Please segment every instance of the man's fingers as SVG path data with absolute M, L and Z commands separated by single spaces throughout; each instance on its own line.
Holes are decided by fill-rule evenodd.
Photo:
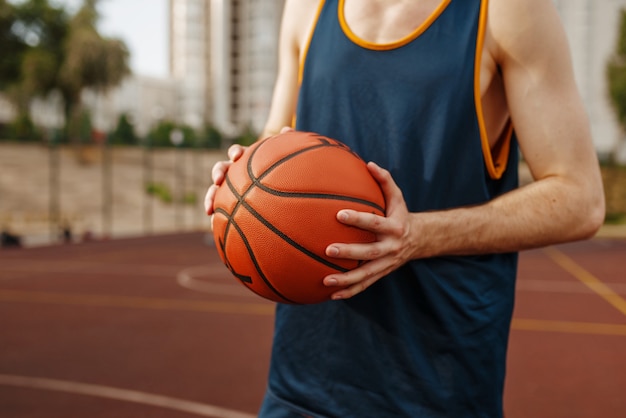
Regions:
M 379 242 L 375 243 L 365 243 L 361 244 L 357 243 L 345 244 L 337 243 L 329 245 L 326 250 L 326 254 L 331 257 L 358 260 L 375 260 L 385 253 L 382 243 Z
M 352 226 L 378 234 L 394 234 L 398 232 L 395 223 L 391 221 L 386 217 L 371 213 L 354 211 L 354 210 L 345 209 L 337 212 L 337 219 L 344 224 Z
M 227 152 L 227 154 L 231 162 L 233 162 L 237 160 L 243 153 L 245 149 L 244 147 L 238 144 L 233 144 L 235 145 L 230 146 Z
M 211 215 L 213 212 L 213 203 L 218 186 L 214 184 L 209 187 L 205 196 L 204 202 L 205 210 L 207 214 L 207 215 Z
M 214 185 L 220 185 L 223 181 L 225 177 L 226 172 L 232 163 L 233 162 L 227 161 L 220 161 L 213 166 L 211 174 Z

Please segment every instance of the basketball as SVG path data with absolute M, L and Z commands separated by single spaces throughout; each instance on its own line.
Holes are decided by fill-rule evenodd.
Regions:
M 359 261 L 325 256 L 325 248 L 332 243 L 363 243 L 375 241 L 374 234 L 339 222 L 335 217 L 340 209 L 348 209 L 385 215 L 385 203 L 381 189 L 368 170 L 365 162 L 343 143 L 314 133 L 291 131 L 259 141 L 247 148 L 243 155 L 231 165 L 223 182 L 218 189 L 214 200 L 213 233 L 219 256 L 234 277 L 253 292 L 272 301 L 294 304 L 310 304 L 326 301 L 339 288 L 323 286 L 323 278 L 329 274 L 349 271 L 359 266 Z

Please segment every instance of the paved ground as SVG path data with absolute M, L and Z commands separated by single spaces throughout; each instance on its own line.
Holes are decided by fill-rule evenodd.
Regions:
M 224 155 L 220 152 L 156 151 L 146 155 L 142 149 L 114 148 L 110 175 L 104 170 L 99 149 L 92 154 L 93 164 L 81 165 L 69 149 L 59 150 L 59 191 L 60 219 L 70 220 L 76 240 L 87 229 L 99 237 L 108 232 L 114 237 L 137 236 L 150 231 L 155 237 L 90 242 L 78 245 L 37 247 L 50 241 L 50 149 L 39 145 L 0 144 L 0 223 L 24 235 L 28 250 L 0 250 L 0 417 L 185 417 L 248 418 L 254 415 L 263 393 L 271 341 L 273 305 L 242 290 L 229 276 L 200 232 L 208 227 L 200 202 L 207 185 L 210 166 Z M 623 417 L 626 404 L 626 262 L 626 225 L 602 228 L 600 239 L 522 254 L 517 302 L 512 331 L 506 396 L 507 418 L 544 418 Z M 195 194 L 200 200 L 194 205 L 167 204 L 144 193 L 146 180 Z M 111 223 L 107 228 L 104 200 L 105 178 L 111 179 Z M 161 235 L 176 231 L 197 231 L 183 234 Z M 151 157 L 152 169 L 147 168 L 145 156 Z
M 14 250 L 0 250 L 0 416 L 13 418 L 36 417 L 182 417 L 249 418 L 254 417 L 264 390 L 271 341 L 273 305 L 248 293 L 230 277 L 201 233 L 182 234 Z M 626 274 L 626 240 L 597 239 L 593 241 L 522 253 L 517 301 L 511 339 L 505 404 L 508 418 L 622 418 L 626 409 Z
M 230 279 L 211 247 L 204 246 L 202 234 L 192 234 L 94 243 L 0 252 L 0 329 L 4 330 L 0 347 L 0 417 L 181 417 L 195 415 L 181 412 L 180 402 L 189 402 L 205 416 L 231 417 L 221 412 L 206 414 L 209 405 L 254 413 L 261 397 L 266 372 L 272 325 L 272 305 L 249 294 Z M 155 396 L 167 397 L 154 407 Z M 200 290 L 193 290 L 183 286 L 189 286 L 200 285 Z M 31 378 L 53 379 L 42 383 Z M 30 379 L 25 381 L 16 380 L 17 376 Z M 92 396 L 78 395 L 86 391 Z

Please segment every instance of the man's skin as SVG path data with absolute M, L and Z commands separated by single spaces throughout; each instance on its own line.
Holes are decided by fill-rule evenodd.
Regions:
M 551 0 L 490 0 L 481 64 L 480 94 L 490 148 L 495 148 L 508 119 L 512 120 L 521 151 L 535 181 L 482 205 L 422 213 L 409 213 L 402 194 L 387 171 L 370 162 L 369 169 L 382 188 L 387 204 L 386 217 L 349 210 L 340 211 L 337 216 L 340 222 L 373 231 L 378 241 L 368 244 L 333 243 L 326 249 L 328 256 L 369 261 L 358 268 L 347 273 L 330 275 L 323 280 L 326 286 L 347 287 L 334 293 L 333 299 L 349 298 L 364 290 L 377 280 L 412 259 L 445 255 L 465 255 L 516 251 L 592 237 L 602 224 L 605 213 L 603 187 L 586 113 L 575 83 L 569 48 L 560 20 Z M 279 70 L 270 113 L 262 138 L 278 133 L 292 122 L 297 100 L 299 66 L 306 49 L 320 0 L 286 0 L 279 49 Z M 441 4 L 441 0 L 346 0 L 344 12 L 349 29 L 362 40 L 375 43 L 388 43 L 403 38 L 420 25 Z M 209 189 L 205 201 L 207 213 L 211 215 L 214 195 L 231 163 L 241 155 L 243 148 L 236 145 L 229 149 L 229 161 L 218 162 L 212 169 L 213 184 Z

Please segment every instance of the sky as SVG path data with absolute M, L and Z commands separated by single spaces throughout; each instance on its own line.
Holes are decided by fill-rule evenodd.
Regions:
M 101 17 L 98 28 L 103 36 L 119 38 L 123 39 L 130 51 L 130 64 L 133 72 L 137 74 L 162 78 L 168 75 L 168 35 L 167 31 L 168 23 L 168 0 L 99 0 L 99 10 Z M 56 4 L 63 4 L 72 12 L 82 4 L 82 0 L 56 0 Z

